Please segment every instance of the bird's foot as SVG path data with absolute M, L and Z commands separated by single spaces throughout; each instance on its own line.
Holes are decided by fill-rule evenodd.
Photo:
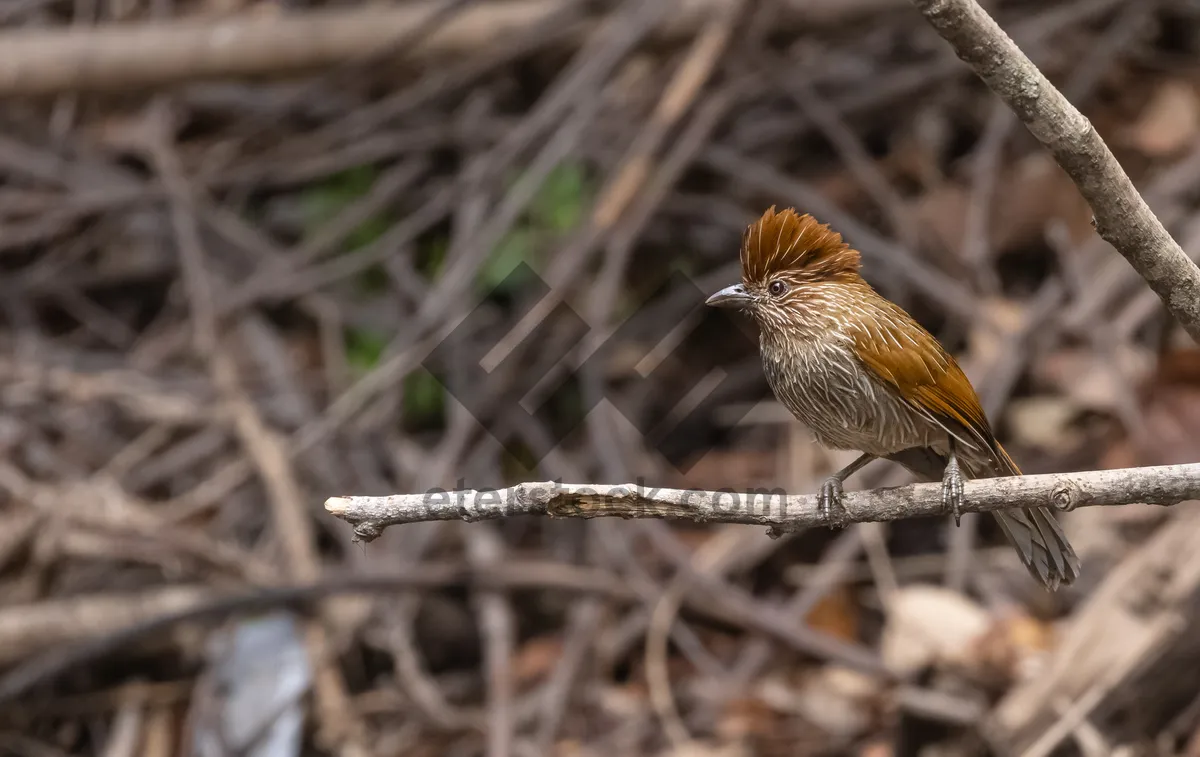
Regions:
M 945 469 L 942 485 L 942 496 L 944 508 L 953 515 L 956 527 L 960 525 L 964 492 L 963 479 L 957 459 L 951 457 Z
M 841 479 L 835 476 L 831 476 L 823 482 L 818 499 L 819 512 L 826 525 L 831 528 L 842 528 L 848 523 L 848 516 L 842 504 L 843 487 Z

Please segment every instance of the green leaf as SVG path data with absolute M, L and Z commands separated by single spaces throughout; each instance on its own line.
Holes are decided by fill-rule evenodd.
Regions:
M 368 194 L 378 177 L 378 169 L 370 164 L 351 168 L 330 177 L 324 181 L 305 188 L 301 195 L 302 216 L 305 236 L 310 236 L 344 210 Z M 349 249 L 358 249 L 378 239 L 392 224 L 392 220 L 382 214 L 367 219 L 352 231 L 345 242 Z
M 439 421 L 443 417 L 445 405 L 445 389 L 437 378 L 424 369 L 419 368 L 406 376 L 403 382 L 403 408 L 406 427 L 431 425 Z
M 350 328 L 345 335 L 345 354 L 347 363 L 355 372 L 360 374 L 365 373 L 377 366 L 388 343 L 388 339 L 382 334 L 372 330 L 360 328 Z
M 392 220 L 384 216 L 373 216 L 361 223 L 347 238 L 345 243 L 348 249 L 355 250 L 365 247 L 381 238 L 392 227 Z
M 588 190 L 584 168 L 578 163 L 566 163 L 558 166 L 550 172 L 531 204 L 530 211 L 532 225 L 557 233 L 570 231 L 580 224 L 587 199 Z
M 510 292 L 526 285 L 525 277 L 513 277 L 513 272 L 520 263 L 535 264 L 535 259 L 543 250 L 547 239 L 576 228 L 582 221 L 590 190 L 586 172 L 580 163 L 566 163 L 558 166 L 550 172 L 532 200 L 525 217 L 506 234 L 491 252 L 476 276 L 476 286 L 484 292 Z
M 431 280 L 435 279 L 443 266 L 448 252 L 449 242 L 447 236 L 437 236 L 420 245 L 418 259 L 417 270 Z
M 526 283 L 523 276 L 513 276 L 514 271 L 520 263 L 529 261 L 533 254 L 535 235 L 527 229 L 515 228 L 504 237 L 485 261 L 477 274 L 476 281 L 478 288 L 487 293 L 495 291 L 506 292 L 518 289 Z

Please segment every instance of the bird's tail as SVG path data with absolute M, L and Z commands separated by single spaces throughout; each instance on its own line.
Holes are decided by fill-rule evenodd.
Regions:
M 1053 514 L 1046 508 L 996 510 L 992 513 L 1007 538 L 1030 573 L 1052 591 L 1063 585 L 1071 585 L 1079 576 L 1081 563 Z M 997 441 L 995 447 L 998 472 L 1002 475 L 1021 475 L 1021 470 Z
M 1073 583 L 1080 573 L 1080 561 L 1052 513 L 1046 508 L 996 510 L 992 513 L 1006 537 L 1029 572 L 1049 590 Z M 927 481 L 940 481 L 945 469 L 945 458 L 929 448 L 910 448 L 888 457 Z M 997 441 L 995 445 L 995 456 L 985 464 L 980 460 L 958 455 L 965 473 L 972 478 L 1021 475 L 1021 470 Z

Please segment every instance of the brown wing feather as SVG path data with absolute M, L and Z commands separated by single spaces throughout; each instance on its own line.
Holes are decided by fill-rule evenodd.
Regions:
M 875 294 L 880 312 L 879 317 L 867 319 L 854 333 L 856 354 L 866 367 L 916 409 L 944 428 L 962 443 L 990 455 L 995 453 L 997 447 L 992 430 L 974 388 L 958 364 L 936 339 L 900 308 Z
M 878 298 L 881 317 L 855 331 L 855 349 L 863 364 L 913 406 L 962 442 L 971 442 L 984 455 L 973 460 L 974 475 L 1021 475 L 1018 466 L 996 440 L 976 392 L 959 365 L 934 338 L 901 309 L 883 298 Z M 1080 562 L 1052 514 L 1044 508 L 996 511 L 993 515 L 1031 573 L 1050 589 L 1074 582 L 1079 575 Z M 892 458 L 910 467 L 915 463 L 922 475 L 935 479 L 933 467 L 944 468 L 944 459 L 929 450 L 905 450 Z M 987 457 L 986 472 L 981 470 L 983 457 Z

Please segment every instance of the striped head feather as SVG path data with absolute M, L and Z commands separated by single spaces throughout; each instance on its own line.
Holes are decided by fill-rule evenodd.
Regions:
M 807 214 L 801 215 L 791 208 L 778 212 L 773 205 L 755 222 L 748 227 L 743 236 L 740 257 L 744 283 L 748 286 L 767 287 L 774 278 L 785 277 L 795 284 L 852 278 L 857 278 L 860 265 L 859 253 L 844 242 L 841 235 Z
M 737 307 L 748 311 L 761 326 L 764 344 L 786 335 L 805 340 L 819 337 L 844 325 L 846 308 L 854 289 L 867 286 L 859 274 L 860 256 L 834 231 L 807 214 L 801 215 L 791 208 L 778 212 L 773 206 L 745 230 L 740 251 L 742 282 L 710 296 L 707 304 L 723 307 Z

